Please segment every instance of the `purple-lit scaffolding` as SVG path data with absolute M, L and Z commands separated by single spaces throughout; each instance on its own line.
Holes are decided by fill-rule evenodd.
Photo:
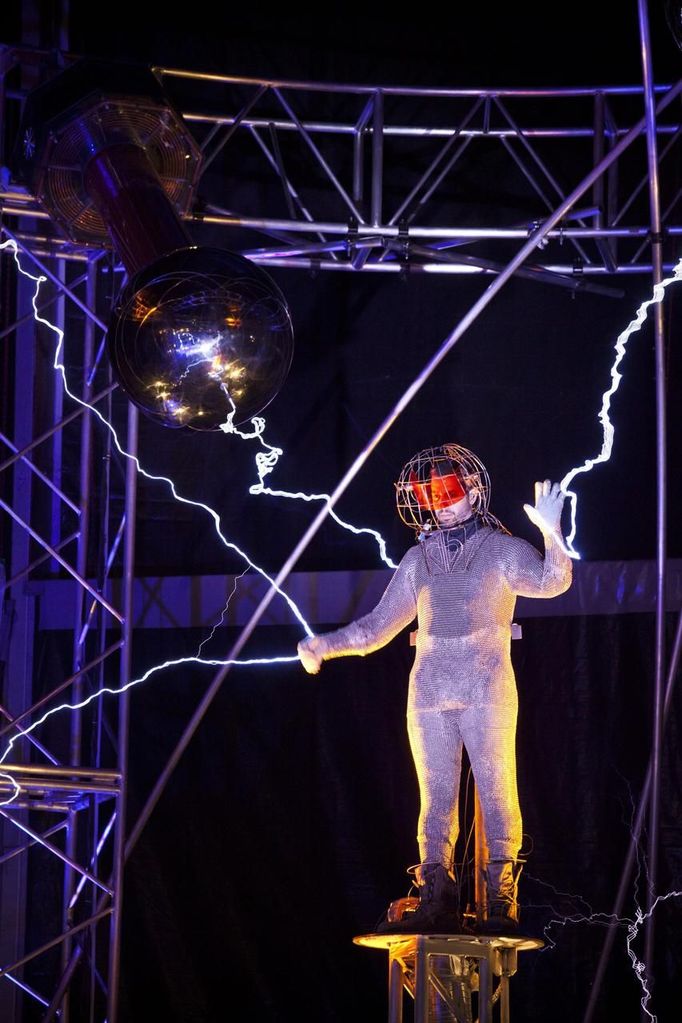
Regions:
M 277 587 L 284 583 L 331 510 L 396 421 L 476 318 L 515 274 L 570 289 L 619 295 L 613 275 L 648 274 L 656 285 L 670 268 L 662 259 L 663 238 L 682 234 L 678 213 L 680 191 L 664 195 L 661 180 L 680 143 L 679 102 L 682 84 L 654 86 L 645 0 L 639 0 L 644 85 L 612 88 L 468 90 L 383 88 L 245 78 L 165 68 L 156 69 L 202 149 L 204 176 L 221 151 L 257 147 L 264 169 L 283 190 L 289 215 L 286 220 L 255 209 L 228 210 L 218 201 L 195 206 L 185 219 L 254 237 L 238 249 L 260 265 L 319 271 L 485 275 L 492 282 L 430 358 L 351 465 L 275 576 Z M 78 703 L 94 689 L 131 680 L 137 472 L 129 459 L 119 480 L 112 471 L 113 444 L 91 414 L 67 403 L 30 311 L 34 284 L 16 272 L 9 247 L 4 249 L 2 273 L 16 295 L 2 331 L 2 344 L 14 346 L 13 429 L 0 437 L 6 451 L 0 473 L 12 473 L 12 500 L 0 500 L 10 541 L 3 595 L 3 623 L 7 630 L 1 736 L 8 738 L 58 702 Z M 128 701 L 122 695 L 113 729 L 97 700 L 95 717 L 68 716 L 68 736 L 57 735 L 61 757 L 40 734 L 22 739 L 3 768 L 19 785 L 19 798 L 2 810 L 0 953 L 0 1015 L 19 1020 L 24 998 L 44 1005 L 43 1019 L 70 1019 L 70 991 L 88 992 L 85 1018 L 117 1023 L 123 869 L 170 776 L 229 672 L 225 664 L 208 686 L 138 817 L 128 826 L 125 819 Z M 81 374 L 79 395 L 111 418 L 114 390 L 102 343 L 116 265 L 107 254 L 42 228 L 49 217 L 26 190 L 6 179 L 0 198 L 4 240 L 15 240 L 24 269 L 48 277 L 50 290 L 39 294 L 38 311 L 67 332 L 72 372 Z M 680 628 L 671 663 L 666 665 L 664 641 L 666 454 L 663 311 L 660 303 L 655 310 L 657 442 L 657 523 L 654 729 L 651 764 L 614 913 L 620 912 L 649 802 L 650 906 L 656 886 L 661 734 L 679 660 Z M 538 217 L 529 223 L 469 226 L 435 222 L 431 199 L 464 152 L 472 146 L 498 147 L 525 178 L 538 199 Z M 73 579 L 72 659 L 65 679 L 38 680 L 33 652 L 39 623 L 33 573 L 52 561 Z M 63 866 L 60 932 L 31 945 L 26 925 L 29 909 L 28 856 L 39 853 Z M 49 77 L 51 55 L 16 48 L 7 50 L 3 66 L 0 119 L 14 126 L 28 88 L 14 84 L 24 66 Z M 400 153 L 416 142 L 433 147 L 428 167 L 398 202 L 394 199 Z M 237 658 L 269 606 L 276 589 L 262 591 L 226 659 Z M 317 211 L 302 200 L 290 159 L 293 148 L 317 181 Z M 41 990 L 25 979 L 27 965 L 54 950 L 48 986 Z M 581 178 L 566 195 L 551 167 L 568 152 Z M 584 1020 L 592 1020 L 615 931 L 609 930 Z M 214 89 L 223 113 L 198 112 L 182 89 L 199 82 L 215 108 Z M 137 413 L 131 405 L 122 427 L 124 449 L 133 456 L 137 449 Z M 653 963 L 653 921 L 647 920 L 647 967 Z M 65 445 L 79 470 L 65 482 Z M 338 166 L 324 152 L 319 140 L 333 140 Z M 467 245 L 486 241 L 485 255 L 467 252 Z M 91 493 L 97 463 L 100 500 Z M 115 563 L 123 580 L 115 587 L 110 574 Z M 13 785 L 0 779 L 0 791 L 9 797 Z M 341 184 L 350 165 L 352 186 Z

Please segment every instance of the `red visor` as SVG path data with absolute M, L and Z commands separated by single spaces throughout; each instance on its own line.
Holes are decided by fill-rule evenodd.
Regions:
M 430 482 L 421 484 L 414 473 L 410 473 L 410 482 L 420 508 L 435 511 L 443 509 L 461 500 L 467 493 L 460 478 L 455 472 L 442 476 L 432 469 Z

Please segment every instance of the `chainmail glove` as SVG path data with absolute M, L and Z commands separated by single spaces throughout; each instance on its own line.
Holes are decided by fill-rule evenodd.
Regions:
M 552 483 L 548 480 L 535 483 L 535 505 L 524 504 L 524 510 L 530 519 L 540 530 L 545 537 L 553 536 L 561 540 L 562 536 L 561 529 L 561 517 L 565 496 L 558 483 Z

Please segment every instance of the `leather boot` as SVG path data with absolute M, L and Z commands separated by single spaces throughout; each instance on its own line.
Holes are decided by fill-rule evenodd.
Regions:
M 519 927 L 518 883 L 523 863 L 511 860 L 493 860 L 488 862 L 484 872 L 487 900 L 487 918 L 478 929 L 479 933 L 490 935 L 514 935 L 518 933 Z
M 385 918 L 377 928 L 377 933 L 415 933 L 420 934 L 437 933 L 452 934 L 461 933 L 461 915 L 459 909 L 458 885 L 452 875 L 441 863 L 427 863 L 418 865 L 415 869 L 415 880 L 418 887 L 418 899 L 403 899 L 391 904 Z

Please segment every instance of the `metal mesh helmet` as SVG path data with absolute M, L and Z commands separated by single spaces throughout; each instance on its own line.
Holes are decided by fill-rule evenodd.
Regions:
M 498 521 L 488 512 L 490 496 L 490 480 L 485 466 L 471 451 L 456 444 L 446 444 L 421 451 L 406 463 L 396 484 L 396 498 L 398 511 L 403 522 L 419 532 L 429 532 L 440 528 L 435 512 L 452 504 L 468 495 L 473 511 L 491 525 L 498 526 Z

